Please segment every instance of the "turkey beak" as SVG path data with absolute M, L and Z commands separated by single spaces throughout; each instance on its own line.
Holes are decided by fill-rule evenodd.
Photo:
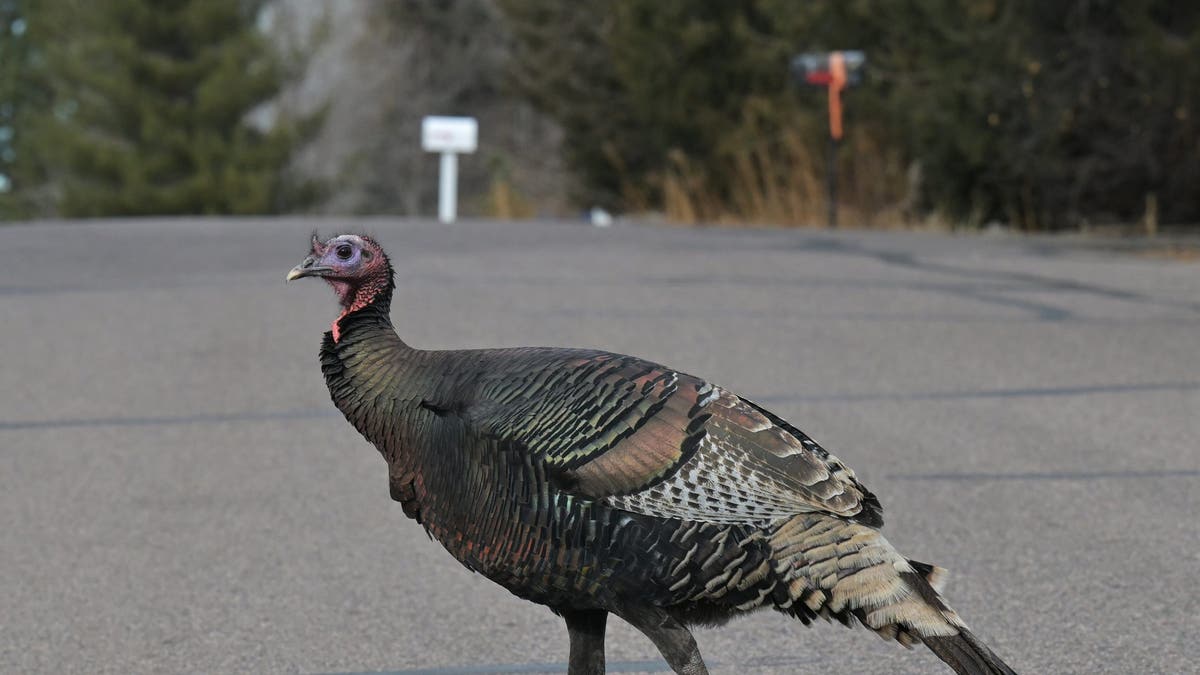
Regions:
M 313 254 L 304 259 L 300 264 L 291 269 L 286 277 L 286 281 L 290 281 L 304 277 L 315 276 L 323 276 L 332 270 L 328 267 L 316 265 L 317 259 Z

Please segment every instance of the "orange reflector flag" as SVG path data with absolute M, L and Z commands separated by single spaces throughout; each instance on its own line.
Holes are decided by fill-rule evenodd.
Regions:
M 828 86 L 830 135 L 833 139 L 840 140 L 843 134 L 841 94 L 846 85 L 847 77 L 845 59 L 843 53 L 839 51 L 832 52 L 829 59 L 830 79 Z

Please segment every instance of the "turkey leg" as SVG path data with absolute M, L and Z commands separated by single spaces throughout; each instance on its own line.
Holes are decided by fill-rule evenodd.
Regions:
M 680 675 L 709 675 L 693 636 L 685 626 L 664 610 L 660 608 L 645 606 L 623 611 L 618 615 L 643 633 L 654 643 L 673 670 Z
M 565 610 L 560 613 L 565 619 L 570 639 L 569 675 L 603 675 L 605 671 L 604 639 L 608 612 L 604 610 Z

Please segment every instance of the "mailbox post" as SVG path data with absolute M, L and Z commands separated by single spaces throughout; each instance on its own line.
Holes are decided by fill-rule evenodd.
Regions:
M 845 88 L 861 85 L 866 57 L 862 51 L 835 51 L 824 53 L 803 53 L 793 58 L 791 66 L 793 76 L 802 83 L 811 86 L 825 87 L 828 92 L 828 106 L 830 137 L 830 147 L 828 163 L 829 227 L 837 228 L 837 153 L 843 133 L 843 112 L 841 94 Z
M 452 223 L 456 219 L 457 157 L 458 153 L 472 153 L 477 149 L 478 126 L 476 118 L 458 117 L 428 116 L 422 120 L 422 147 L 426 152 L 441 152 L 439 178 L 439 202 L 438 213 L 439 221 L 443 223 Z

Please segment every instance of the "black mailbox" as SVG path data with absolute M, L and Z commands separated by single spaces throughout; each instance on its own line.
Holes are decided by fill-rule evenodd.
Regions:
M 865 72 L 866 57 L 864 51 L 851 50 L 838 52 L 809 52 L 796 55 L 791 62 L 791 72 L 798 82 L 809 85 L 826 87 L 832 83 L 834 75 L 831 63 L 833 54 L 841 54 L 845 70 L 845 86 L 852 87 L 862 84 Z

